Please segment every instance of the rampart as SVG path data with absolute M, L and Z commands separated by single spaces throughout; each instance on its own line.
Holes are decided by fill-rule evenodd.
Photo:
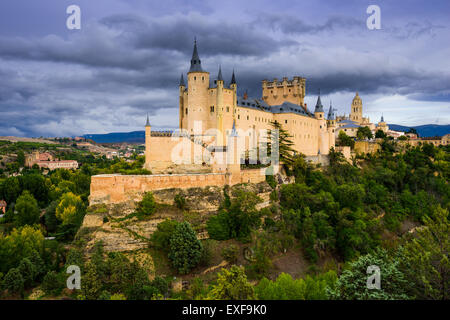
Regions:
M 265 176 L 262 174 L 260 169 L 241 170 L 240 179 L 231 179 L 231 175 L 227 173 L 178 174 L 146 175 L 130 175 L 110 174 L 91 176 L 90 194 L 89 201 L 90 205 L 102 203 L 108 204 L 125 202 L 130 200 L 139 201 L 142 197 L 143 193 L 150 191 L 177 188 L 185 189 L 198 187 L 217 186 L 224 186 L 228 184 L 247 183 L 258 183 L 265 180 Z

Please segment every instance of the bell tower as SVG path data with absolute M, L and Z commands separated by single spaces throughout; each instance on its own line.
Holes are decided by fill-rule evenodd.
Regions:
M 362 113 L 363 115 L 362 108 L 362 101 L 357 91 L 356 94 L 352 101 L 350 117 L 350 120 L 354 121 L 359 124 L 362 122 L 363 118 Z

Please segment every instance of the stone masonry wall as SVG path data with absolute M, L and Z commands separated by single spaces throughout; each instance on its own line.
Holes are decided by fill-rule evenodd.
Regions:
M 128 175 L 110 174 L 91 176 L 90 194 L 89 201 L 91 205 L 103 203 L 109 204 L 140 200 L 143 193 L 150 191 L 177 188 L 184 189 L 211 186 L 223 186 L 230 183 L 229 176 L 224 173 L 207 173 L 203 174 L 182 174 L 142 175 Z M 236 183 L 257 183 L 265 181 L 265 176 L 261 174 L 260 169 L 241 170 L 241 179 Z

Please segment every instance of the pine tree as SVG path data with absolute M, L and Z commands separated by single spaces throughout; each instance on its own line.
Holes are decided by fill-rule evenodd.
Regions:
M 288 131 L 284 130 L 279 122 L 275 121 L 270 123 L 273 129 L 268 130 L 268 136 L 269 138 L 267 142 L 267 154 L 270 159 L 272 152 L 272 144 L 274 139 L 278 138 L 278 142 L 279 162 L 284 165 L 288 167 L 292 166 L 294 159 L 295 150 L 292 147 L 294 144 L 292 140 L 292 135 L 289 134 Z M 278 130 L 278 137 L 277 137 L 276 130 Z

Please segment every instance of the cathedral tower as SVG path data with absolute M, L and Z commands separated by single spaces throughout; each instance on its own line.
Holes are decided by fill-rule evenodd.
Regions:
M 354 121 L 359 124 L 363 121 L 362 102 L 362 101 L 357 91 L 356 94 L 352 101 L 350 117 L 350 120 Z

